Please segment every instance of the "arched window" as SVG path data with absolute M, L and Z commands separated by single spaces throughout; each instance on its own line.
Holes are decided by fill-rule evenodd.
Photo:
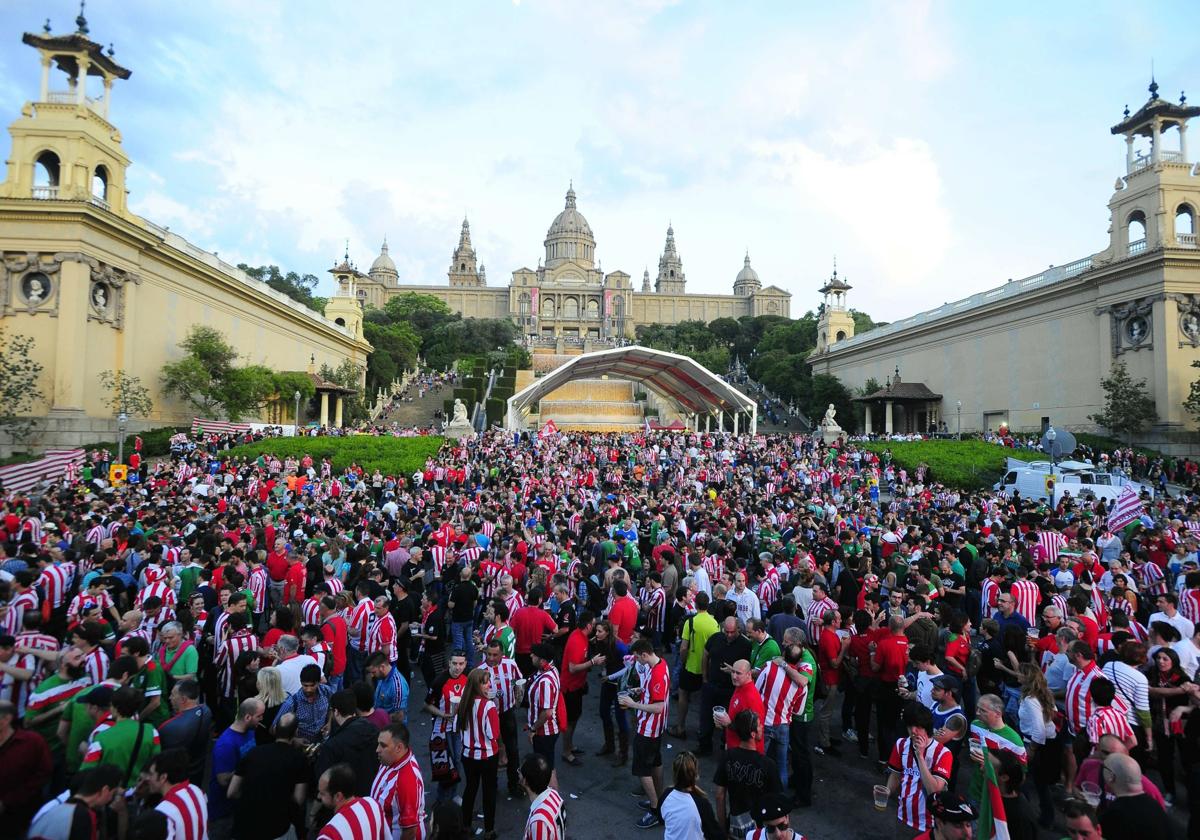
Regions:
M 553 319 L 555 316 L 555 301 L 551 298 L 547 298 L 542 302 L 541 309 L 541 317 L 545 319 Z
M 588 318 L 599 318 L 599 301 L 593 298 L 588 300 L 586 304 L 586 314 Z
M 34 177 L 33 198 L 56 198 L 60 182 L 60 165 L 58 156 L 53 151 L 43 151 L 36 160 L 34 167 Z
M 675 277 L 675 273 L 674 270 L 670 270 L 669 274 L 670 278 L 674 278 Z
M 345 319 L 341 317 L 337 317 L 334 322 L 340 326 L 345 327 L 346 325 Z
M 106 168 L 102 165 L 98 165 L 93 174 L 91 189 L 93 198 L 97 199 L 103 202 L 107 202 L 108 198 L 108 174 Z
M 1175 232 L 1177 241 L 1195 244 L 1196 224 L 1194 208 L 1187 204 L 1181 204 L 1177 209 L 1175 219 Z
M 1146 219 L 1143 211 L 1137 210 L 1130 215 L 1127 227 L 1127 237 L 1129 253 L 1137 253 L 1146 249 Z
M 460 263 L 460 272 L 462 272 L 466 270 L 465 263 Z
M 579 306 L 578 299 L 571 297 L 567 297 L 563 303 L 563 317 L 567 319 L 574 319 L 578 318 L 579 312 Z
M 519 314 L 522 319 L 528 318 L 530 315 L 531 300 L 530 296 L 527 292 L 523 292 L 519 295 L 518 302 L 518 306 Z
M 842 341 L 846 339 L 846 335 L 845 331 L 841 331 L 839 330 L 836 335 L 836 341 Z

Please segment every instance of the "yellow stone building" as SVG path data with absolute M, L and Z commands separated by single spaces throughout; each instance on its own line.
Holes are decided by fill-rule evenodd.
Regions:
M 634 288 L 630 275 L 622 271 L 603 272 L 596 257 L 596 241 L 588 221 L 579 210 L 573 185 L 566 194 L 565 206 L 550 225 L 544 243 L 544 256 L 534 269 L 524 267 L 513 270 L 508 287 L 488 287 L 485 265 L 478 262 L 467 219 L 463 222 L 457 246 L 452 253 L 447 285 L 402 284 L 385 240 L 380 254 L 366 273 L 357 270 L 346 255 L 331 271 L 342 293 L 355 295 L 366 304 L 380 308 L 392 296 L 412 292 L 433 295 L 467 318 L 510 318 L 520 325 L 528 346 L 563 350 L 602 348 L 634 337 L 636 325 L 761 315 L 790 316 L 791 293 L 771 284 L 764 287 L 747 254 L 735 278 L 731 295 L 687 293 L 682 261 L 677 250 L 673 227 L 668 228 L 653 288 L 648 270 L 643 275 L 640 290 Z
M 1152 81 L 1149 101 L 1110 130 L 1125 140 L 1125 165 L 1110 201 L 1109 243 L 1104 250 L 857 335 L 846 317 L 845 294 L 849 287 L 822 289 L 827 301 L 818 329 L 818 349 L 810 359 L 814 373 L 834 375 L 851 389 L 861 389 L 870 377 L 887 385 L 866 403 L 866 430 L 877 432 L 926 431 L 930 425 L 945 423 L 949 432 L 996 429 L 1004 422 L 1013 430 L 1036 430 L 1051 424 L 1084 431 L 1099 430 L 1090 417 L 1103 409 L 1104 395 L 1100 382 L 1115 360 L 1124 361 L 1133 379 L 1146 379 L 1157 406 L 1157 433 L 1196 428 L 1182 404 L 1199 372 L 1191 363 L 1200 360 L 1200 249 L 1197 236 L 1197 214 L 1200 210 L 1200 169 L 1188 154 L 1187 125 L 1200 108 L 1163 99 Z
M 334 297 L 323 316 L 282 295 L 177 234 L 129 211 L 125 175 L 130 162 L 122 147 L 121 133 L 108 119 L 113 84 L 132 75 L 92 40 L 81 12 L 75 32 L 63 35 L 26 33 L 22 40 L 36 51 L 41 63 L 41 88 L 9 128 L 13 143 L 0 193 L 0 301 L 6 330 L 34 338 L 36 359 L 43 367 L 41 390 L 46 398 L 33 412 L 44 419 L 31 443 L 42 446 L 67 446 L 114 438 L 113 415 L 98 381 L 104 370 L 125 371 L 150 388 L 155 407 L 152 416 L 131 418 L 131 430 L 190 422 L 191 410 L 161 394 L 159 376 L 163 364 L 181 356 L 178 344 L 194 323 L 222 331 L 246 361 L 279 370 L 303 370 L 312 365 L 337 367 L 348 359 L 364 372 L 370 345 L 363 339 L 361 305 L 352 297 Z M 66 75 L 65 90 L 51 87 L 55 69 Z

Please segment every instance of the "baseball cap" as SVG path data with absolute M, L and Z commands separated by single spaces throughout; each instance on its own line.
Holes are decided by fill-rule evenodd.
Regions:
M 942 791 L 928 798 L 928 806 L 934 818 L 946 823 L 957 824 L 972 822 L 977 818 L 976 811 L 968 801 L 960 795 L 946 791 Z
M 771 794 L 762 798 L 752 810 L 752 816 L 756 824 L 761 826 L 770 821 L 790 815 L 791 809 L 791 799 L 781 794 Z
M 950 690 L 957 693 L 962 689 L 962 683 L 958 678 L 949 674 L 941 674 L 931 680 L 932 687 L 939 687 Z

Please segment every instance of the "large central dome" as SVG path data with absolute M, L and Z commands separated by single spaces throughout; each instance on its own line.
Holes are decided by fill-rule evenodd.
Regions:
M 586 219 L 578 210 L 576 204 L 576 195 L 572 186 L 566 194 L 565 207 L 555 218 L 548 230 L 545 242 L 546 252 L 546 267 L 552 268 L 567 262 L 572 262 L 589 269 L 594 265 L 595 240 L 591 229 Z

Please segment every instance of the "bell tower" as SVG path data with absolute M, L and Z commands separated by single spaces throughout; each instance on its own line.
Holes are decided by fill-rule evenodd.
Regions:
M 1200 211 L 1200 169 L 1190 159 L 1187 140 L 1188 120 L 1200 115 L 1200 107 L 1190 106 L 1183 92 L 1177 104 L 1160 97 L 1158 83 L 1152 79 L 1147 102 L 1132 115 L 1126 106 L 1123 120 L 1111 129 L 1111 134 L 1124 136 L 1126 145 L 1126 173 L 1117 179 L 1114 193 L 1109 205 L 1111 216 L 1109 248 L 1096 258 L 1098 262 L 1111 262 L 1166 248 L 1197 248 L 1197 215 Z
M 41 84 L 36 101 L 26 102 L 19 117 L 9 128 L 13 143 L 4 183 L 0 185 L 0 198 L 87 201 L 121 216 L 133 218 L 126 206 L 125 176 L 129 161 L 122 147 L 120 132 L 109 121 L 113 81 L 128 79 L 132 72 L 116 63 L 112 45 L 105 51 L 100 43 L 91 40 L 82 2 L 74 33 L 53 35 L 48 19 L 42 33 L 25 33 L 21 41 L 37 50 L 41 65 Z M 65 89 L 52 89 L 52 69 L 65 74 Z
M 669 225 L 666 235 L 666 239 L 663 253 L 660 258 L 655 287 L 655 291 L 660 294 L 684 294 L 686 278 L 683 270 L 682 263 L 676 248 L 673 226 Z
M 816 353 L 820 354 L 827 351 L 831 345 L 854 336 L 854 320 L 846 305 L 847 292 L 853 287 L 838 277 L 835 261 L 832 277 L 818 290 L 824 297 L 821 315 L 818 321 Z
M 364 340 L 363 323 L 363 305 L 361 300 L 365 293 L 358 288 L 359 281 L 367 279 L 349 260 L 347 242 L 347 249 L 342 261 L 329 270 L 338 285 L 333 296 L 329 298 L 324 309 L 324 314 L 326 318 L 345 328 L 357 339 Z
M 452 256 L 452 260 L 448 273 L 449 285 L 453 287 L 475 287 L 485 285 L 483 278 L 477 268 L 477 257 L 471 241 L 469 222 L 465 217 L 461 228 L 459 242 Z

